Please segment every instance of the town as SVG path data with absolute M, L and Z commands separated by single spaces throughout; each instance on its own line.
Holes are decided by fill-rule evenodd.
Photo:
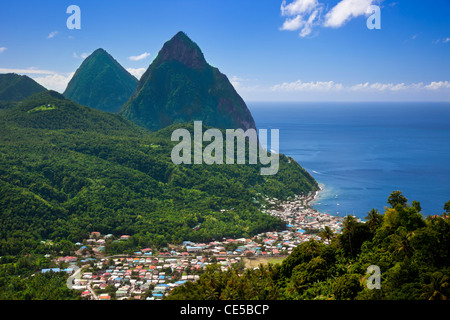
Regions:
M 43 269 L 42 272 L 66 272 L 70 274 L 67 283 L 68 289 L 80 290 L 82 299 L 103 300 L 160 300 L 174 288 L 188 281 L 197 281 L 208 265 L 217 265 L 223 272 L 233 267 L 248 268 L 250 260 L 268 261 L 272 258 L 276 261 L 280 261 L 292 252 L 296 246 L 311 239 L 320 240 L 327 244 L 330 239 L 321 239 L 318 232 L 328 226 L 335 234 L 340 232 L 343 218 L 317 212 L 308 205 L 314 200 L 317 192 L 306 197 L 297 197 L 291 201 L 283 202 L 273 199 L 266 199 L 269 208 L 264 212 L 278 217 L 286 222 L 286 230 L 262 233 L 250 238 L 226 239 L 204 243 L 197 243 L 186 241 L 179 245 L 172 245 L 156 250 L 149 248 L 142 248 L 132 254 L 105 256 L 105 244 L 108 238 L 114 238 L 111 234 L 103 235 L 98 232 L 92 232 L 89 238 L 80 243 L 75 244 L 78 248 L 74 256 L 58 257 L 55 261 L 66 268 Z M 127 241 L 130 235 L 121 235 L 116 241 Z

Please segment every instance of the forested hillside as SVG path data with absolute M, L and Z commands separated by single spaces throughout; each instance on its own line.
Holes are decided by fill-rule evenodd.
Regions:
M 14 101 L 18 101 L 40 92 L 46 91 L 46 88 L 39 84 L 35 81 L 27 76 L 23 75 L 19 75 L 14 73 L 9 73 L 7 74 L 0 74 L 0 103 L 2 103 Z M 2 107 L 0 104 L 0 110 Z
M 139 81 L 124 68 L 105 50 L 100 48 L 96 50 L 83 61 L 68 84 L 64 92 L 64 96 L 77 103 L 107 112 L 117 113 L 135 90 L 138 82 Z
M 160 246 L 169 243 L 179 243 L 184 240 L 203 241 L 215 238 L 249 236 L 260 232 L 285 227 L 281 220 L 262 213 L 260 207 L 264 197 L 286 198 L 298 194 L 306 194 L 319 188 L 314 179 L 293 160 L 281 155 L 279 173 L 273 176 L 260 176 L 260 165 L 174 165 L 170 157 L 175 142 L 170 142 L 170 134 L 176 127 L 153 133 L 135 125 L 119 116 L 80 106 L 51 90 L 26 99 L 13 108 L 0 111 L 0 255 L 31 251 L 43 239 L 79 241 L 93 231 L 116 235 L 127 234 L 132 236 L 130 243 Z M 182 126 L 192 129 L 192 124 Z
M 450 292 L 450 223 L 448 217 L 450 210 L 450 201 L 445 204 L 446 213 L 438 216 L 430 216 L 425 219 L 420 215 L 420 204 L 415 201 L 409 206 L 405 197 L 399 192 L 393 192 L 388 200 L 389 205 L 383 215 L 375 210 L 369 212 L 365 223 L 358 222 L 350 215 L 345 219 L 342 233 L 338 235 L 322 231 L 322 238 L 332 238 L 331 245 L 326 245 L 319 241 L 312 240 L 299 245 L 281 264 L 261 266 L 256 270 L 248 269 L 244 271 L 237 269 L 221 272 L 219 267 L 213 266 L 194 283 L 189 282 L 182 286 L 174 289 L 168 299 L 213 300 L 254 300 L 294 299 L 309 300 L 315 299 L 328 300 L 422 300 L 448 300 Z M 379 266 L 381 274 L 380 289 L 368 289 L 367 284 L 369 276 L 367 270 L 370 265 Z

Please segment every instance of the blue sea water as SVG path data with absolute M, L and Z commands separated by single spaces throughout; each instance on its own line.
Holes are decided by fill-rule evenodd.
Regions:
M 324 189 L 314 204 L 314 208 L 322 212 L 343 216 L 351 214 L 364 219 L 370 209 L 375 208 L 383 212 L 388 197 L 393 190 L 401 190 L 410 203 L 414 200 L 420 201 L 423 215 L 442 214 L 444 203 L 450 200 L 450 103 L 279 103 L 247 103 L 259 129 L 280 129 L 280 153 L 291 156 L 315 178 Z

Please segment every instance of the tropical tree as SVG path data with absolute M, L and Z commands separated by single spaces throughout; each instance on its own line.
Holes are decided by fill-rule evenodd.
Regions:
M 343 223 L 343 232 L 347 232 L 351 233 L 355 228 L 357 224 L 357 221 L 355 217 L 351 215 L 348 215 L 344 218 Z
M 353 252 L 351 240 L 351 235 L 355 229 L 357 224 L 357 222 L 354 216 L 348 215 L 344 218 L 343 223 L 343 232 L 342 236 L 345 237 L 346 234 L 348 237 L 348 241 L 350 249 L 350 253 L 352 257 L 353 256 Z
M 330 243 L 332 238 L 334 237 L 334 233 L 332 229 L 328 226 L 325 226 L 323 230 L 321 230 L 318 234 L 322 239 L 323 240 L 327 240 L 329 244 Z
M 376 232 L 374 231 L 381 225 L 383 221 L 383 217 L 379 212 L 379 211 L 375 209 L 371 209 L 368 213 L 368 215 L 364 218 L 367 220 L 367 224 L 372 232 Z
M 412 203 L 412 207 L 413 207 L 418 211 L 416 212 L 421 212 L 422 210 L 421 206 L 419 201 L 414 200 Z
M 444 217 L 445 217 L 449 216 L 447 215 L 450 214 L 450 200 L 444 204 L 444 211 L 445 209 Z
M 449 296 L 449 277 L 443 273 L 438 271 L 430 274 L 430 283 L 423 285 L 424 292 L 421 296 L 430 300 L 447 300 Z
M 399 254 L 403 254 L 408 257 L 411 257 L 413 253 L 413 248 L 411 244 L 411 239 L 413 235 L 412 233 L 407 231 L 406 227 L 400 226 L 397 230 L 395 237 L 393 239 L 397 246 L 397 253 Z
M 394 208 L 398 205 L 400 205 L 403 207 L 405 207 L 407 202 L 407 198 L 404 196 L 403 196 L 401 191 L 393 191 L 388 198 L 387 203 L 391 205 L 392 208 Z
M 347 299 L 353 300 L 356 296 L 363 288 L 360 283 L 359 275 L 354 274 L 344 274 L 336 279 L 333 285 L 333 294 L 337 300 L 349 300 Z

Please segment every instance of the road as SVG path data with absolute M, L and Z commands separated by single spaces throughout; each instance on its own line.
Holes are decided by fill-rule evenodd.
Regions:
M 74 267 L 73 265 L 74 272 L 67 280 L 67 287 L 72 290 L 74 282 L 73 284 L 74 279 L 76 279 L 79 275 L 82 269 L 75 265 Z
M 87 267 L 90 265 L 85 265 L 80 268 L 78 266 L 74 266 L 73 269 L 75 270 L 73 274 L 67 279 L 67 287 L 72 290 L 74 285 L 73 281 L 78 278 L 78 280 L 81 276 L 80 274 L 82 270 L 82 269 Z M 94 291 L 90 286 L 88 283 L 86 287 L 90 292 L 94 300 L 98 300 L 98 296 L 96 295 Z

